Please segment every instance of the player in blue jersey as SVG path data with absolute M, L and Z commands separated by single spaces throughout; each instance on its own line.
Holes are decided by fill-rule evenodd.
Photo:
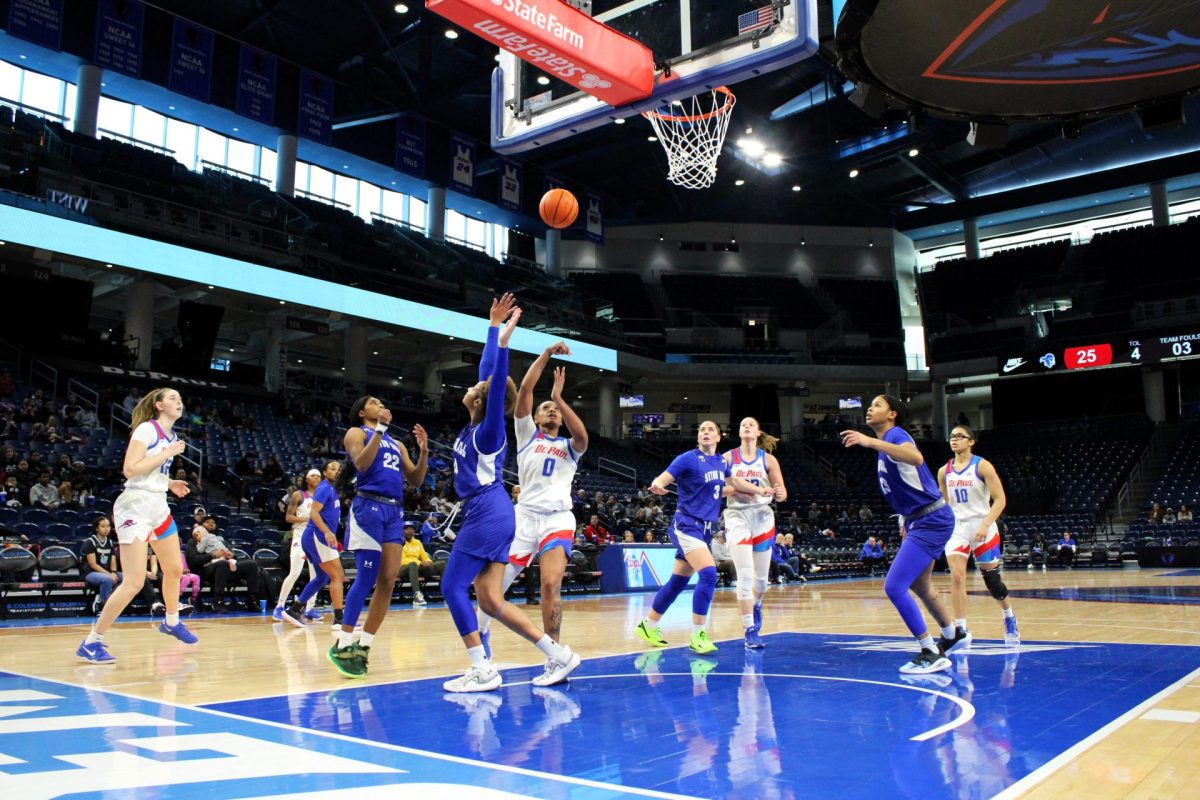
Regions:
M 470 415 L 470 423 L 461 431 L 454 444 L 454 476 L 456 492 L 462 502 L 463 520 L 441 582 L 443 594 L 471 663 L 465 675 L 442 684 L 446 692 L 482 692 L 497 689 L 503 680 L 484 651 L 476 615 L 469 599 L 469 587 L 473 584 L 481 611 L 535 644 L 548 659 L 544 673 L 532 679 L 533 685 L 544 686 L 562 682 L 581 663 L 578 655 L 538 629 L 525 615 L 503 600 L 502 582 L 515 532 L 515 510 L 501 479 L 507 448 L 505 421 L 515 408 L 517 389 L 508 376 L 508 343 L 522 314 L 512 294 L 508 293 L 492 303 L 487 340 L 479 368 L 479 383 L 467 390 L 463 401 Z
M 323 479 L 313 492 L 310 515 L 306 526 L 300 535 L 302 550 L 310 565 L 319 565 L 320 569 L 302 590 L 297 598 L 283 611 L 283 616 L 295 625 L 303 627 L 306 619 L 305 606 L 328 584 L 334 609 L 334 625 L 339 628 L 343 622 L 343 605 L 344 573 L 341 565 L 336 534 L 340 523 L 341 507 L 338 493 L 333 484 L 341 468 L 340 461 L 328 461 L 323 472 Z
M 655 495 L 665 495 L 671 483 L 678 483 L 678 503 L 668 534 L 677 547 L 672 575 L 656 594 L 647 617 L 634 629 L 638 636 L 652 645 L 659 647 L 668 645 L 658 626 L 662 616 L 687 585 L 693 572 L 699 574 L 693 596 L 693 627 L 689 647 L 697 653 L 710 653 L 717 650 L 706 632 L 707 618 L 717 580 L 715 563 L 709 548 L 716 523 L 720 519 L 722 497 L 727 486 L 746 495 L 768 497 L 776 496 L 773 488 L 761 487 L 733 475 L 729 464 L 717 451 L 722 434 L 714 421 L 703 421 L 699 427 L 697 438 L 698 447 L 677 456 L 669 467 L 651 482 L 649 489 Z
M 955 520 L 912 437 L 901 426 L 907 413 L 904 405 L 891 395 L 876 396 L 866 411 L 865 420 L 878 439 L 854 430 L 843 431 L 841 435 L 844 447 L 860 446 L 878 451 L 877 470 L 881 491 L 898 514 L 904 539 L 885 578 L 885 592 L 920 645 L 922 651 L 899 669 L 907 674 L 924 674 L 948 670 L 952 664 L 927 628 L 919 607 L 909 593 L 911 587 L 937 621 L 945 638 L 954 639 L 955 628 L 931 583 L 932 567 L 954 532 Z
M 404 514 L 403 505 L 405 479 L 419 485 L 425 480 L 428 458 L 427 434 L 419 424 L 412 427 L 419 450 L 418 462 L 412 463 L 406 448 L 387 433 L 393 415 L 377 397 L 363 396 L 356 401 L 349 413 L 351 425 L 344 437 L 347 466 L 340 484 L 345 486 L 352 471 L 356 475 L 355 496 L 351 503 L 345 542 L 347 550 L 354 550 L 357 568 L 356 577 L 346 596 L 342 627 L 337 641 L 327 653 L 330 660 L 345 677 L 363 677 L 367 673 L 370 646 L 388 609 L 402 559 Z M 356 642 L 354 631 L 369 591 L 372 595 L 362 633 Z

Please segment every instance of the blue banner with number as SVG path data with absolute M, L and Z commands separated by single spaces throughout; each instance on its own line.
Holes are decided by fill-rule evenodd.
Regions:
M 332 128 L 334 89 L 332 81 L 326 77 L 306 70 L 301 70 L 301 79 L 297 133 L 302 137 L 325 144 L 332 144 Z
M 206 102 L 210 101 L 214 43 L 215 38 L 213 31 L 181 18 L 174 18 L 170 68 L 168 75 L 168 88 L 175 92 Z
M 61 49 L 61 41 L 63 25 L 63 0 L 10 0 L 6 31 L 11 35 L 57 51 Z
M 98 0 L 95 62 L 100 67 L 134 77 L 140 77 L 145 9 L 142 3 L 137 0 Z
M 427 127 L 425 119 L 415 116 L 402 116 L 397 119 L 395 163 L 396 168 L 402 172 L 423 179 L 426 172 L 426 153 Z
M 502 171 L 500 177 L 499 197 L 498 202 L 502 208 L 519 213 L 522 209 L 523 168 L 520 163 L 506 159 L 502 163 Z
M 475 172 L 477 160 L 478 144 L 472 139 L 462 134 L 456 132 L 451 135 L 451 166 L 449 188 L 465 194 L 474 195 L 475 191 Z
M 602 197 L 589 192 L 585 194 L 586 206 L 584 210 L 585 214 L 585 232 L 588 239 L 594 242 L 603 244 L 604 238 Z
M 273 124 L 276 93 L 277 61 L 275 57 L 248 45 L 242 45 L 240 51 L 236 109 L 239 114 L 269 125 Z

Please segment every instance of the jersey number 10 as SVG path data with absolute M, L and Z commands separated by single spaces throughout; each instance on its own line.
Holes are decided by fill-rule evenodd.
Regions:
M 969 501 L 968 490 L 964 488 L 958 488 L 954 490 L 955 497 L 955 501 L 959 503 L 965 503 Z

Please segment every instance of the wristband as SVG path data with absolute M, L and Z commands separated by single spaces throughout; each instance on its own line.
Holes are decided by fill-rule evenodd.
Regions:
M 382 423 L 377 423 L 375 431 L 381 436 L 387 432 L 389 425 Z

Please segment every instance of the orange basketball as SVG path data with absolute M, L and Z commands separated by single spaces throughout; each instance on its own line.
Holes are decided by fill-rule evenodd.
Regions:
M 545 224 L 552 228 L 563 229 L 573 224 L 578 216 L 579 206 L 577 198 L 568 189 L 556 188 L 545 193 L 539 204 L 539 213 Z

